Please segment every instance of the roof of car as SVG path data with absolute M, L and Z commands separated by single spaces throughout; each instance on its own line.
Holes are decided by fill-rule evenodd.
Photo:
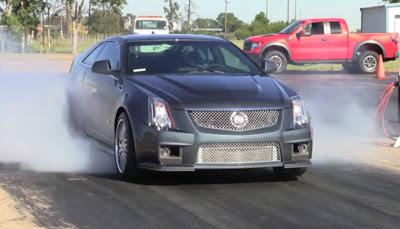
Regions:
M 184 40 L 211 41 L 226 41 L 225 39 L 217 37 L 200 35 L 196 35 L 176 34 L 170 34 L 166 35 L 135 35 L 117 36 L 111 37 L 105 40 L 115 40 L 120 42 L 127 41 L 147 41 L 154 40 L 152 41 L 161 40 L 180 39 Z

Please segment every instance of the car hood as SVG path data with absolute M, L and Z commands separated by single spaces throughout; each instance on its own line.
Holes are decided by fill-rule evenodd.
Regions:
M 287 34 L 269 34 L 267 35 L 262 35 L 250 37 L 246 39 L 246 41 L 255 42 L 261 42 L 268 43 L 268 41 L 273 41 L 283 39 L 285 39 L 291 36 Z
M 237 76 L 203 75 L 167 75 L 141 76 L 135 76 L 128 79 L 136 85 L 143 88 L 168 102 L 173 109 L 179 109 L 184 110 L 208 108 L 236 109 L 243 108 L 286 108 L 291 106 L 290 99 L 285 91 L 273 78 L 264 76 Z

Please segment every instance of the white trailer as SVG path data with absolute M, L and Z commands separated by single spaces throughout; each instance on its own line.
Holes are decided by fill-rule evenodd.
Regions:
M 363 33 L 400 33 L 400 3 L 395 3 L 391 4 L 384 4 L 376 6 L 361 8 L 361 29 Z

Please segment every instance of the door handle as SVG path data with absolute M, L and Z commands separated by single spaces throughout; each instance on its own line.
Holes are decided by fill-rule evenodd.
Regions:
M 320 41 L 325 42 L 328 40 L 325 38 L 324 38 Z

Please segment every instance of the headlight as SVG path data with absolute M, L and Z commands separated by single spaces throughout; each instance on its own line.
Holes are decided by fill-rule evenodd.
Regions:
M 170 107 L 164 100 L 157 98 L 151 98 L 149 99 L 150 119 L 150 125 L 157 128 L 159 130 L 176 129 L 176 126 L 172 116 L 172 113 Z
M 291 98 L 292 102 L 293 112 L 293 128 L 302 128 L 309 124 L 309 120 L 307 111 L 306 111 L 304 103 L 300 97 L 299 96 L 295 96 Z
M 261 42 L 254 42 L 256 43 L 252 43 L 251 50 L 259 48 L 263 45 L 262 44 Z

